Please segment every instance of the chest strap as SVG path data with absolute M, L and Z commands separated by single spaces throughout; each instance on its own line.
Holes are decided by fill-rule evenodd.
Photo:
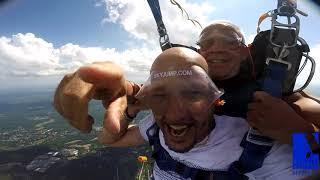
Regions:
M 260 136 L 259 134 L 250 134 L 250 138 L 248 133 L 246 133 L 243 138 L 240 144 L 240 146 L 244 148 L 239 160 L 232 163 L 228 171 L 236 171 L 237 173 L 244 174 L 250 172 L 251 172 L 262 167 L 264 160 L 271 149 L 272 147 L 272 143 L 270 144 L 267 142 L 272 142 L 272 139 L 270 139 L 264 136 Z M 261 142 L 263 143 L 258 143 Z

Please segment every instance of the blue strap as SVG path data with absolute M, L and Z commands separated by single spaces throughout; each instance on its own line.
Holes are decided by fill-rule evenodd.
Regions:
M 272 147 L 273 141 L 272 139 L 262 135 L 255 130 L 256 129 L 251 128 L 242 139 L 241 145 L 244 149 L 238 161 L 236 161 L 230 166 L 229 171 L 235 174 L 239 173 L 243 174 L 254 171 L 262 166 L 265 158 Z M 270 61 L 267 66 L 265 73 L 265 77 L 262 81 L 262 90 L 263 90 L 276 97 L 282 97 L 282 86 L 286 76 L 288 65 L 283 63 L 274 61 Z
M 266 68 L 265 72 L 266 74 L 264 80 L 263 78 L 262 86 L 262 90 L 263 90 L 268 93 L 275 97 L 282 97 L 282 86 L 284 81 L 286 77 L 287 69 L 287 65 L 282 63 L 272 62 L 272 60 Z
M 246 133 L 242 140 L 241 144 L 240 144 L 244 149 L 238 161 L 233 162 L 229 169 L 229 171 L 236 175 L 237 174 L 243 174 L 254 171 L 255 170 L 261 167 L 262 167 L 264 160 L 266 157 L 269 151 L 271 150 L 272 146 L 268 145 L 259 145 L 251 142 L 247 140 L 247 137 L 248 133 Z M 263 136 L 262 136 L 257 135 L 255 140 L 263 142 L 267 141 L 271 141 L 271 139 Z M 262 139 L 265 138 L 267 139 Z
M 151 10 L 157 25 L 157 29 L 160 36 L 159 41 L 161 48 L 163 51 L 172 47 L 171 43 L 170 42 L 169 37 L 166 30 L 165 26 L 162 19 L 161 9 L 160 8 L 159 1 L 157 0 L 147 0 L 150 8 Z
M 157 0 L 147 0 L 153 15 L 155 20 L 156 20 L 157 26 L 159 26 L 163 24 L 161 11 L 160 8 L 159 1 Z

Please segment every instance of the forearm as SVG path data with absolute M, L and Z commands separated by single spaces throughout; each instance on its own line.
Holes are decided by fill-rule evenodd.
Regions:
M 125 81 L 126 91 L 126 97 L 124 97 L 126 103 L 117 103 L 108 106 L 109 110 L 111 108 L 115 111 L 123 115 L 119 118 L 119 123 L 116 123 L 116 128 L 108 126 L 105 127 L 108 129 L 103 129 L 102 133 L 98 137 L 100 143 L 110 146 L 115 147 L 123 147 L 134 146 L 139 145 L 145 143 L 140 133 L 138 128 L 134 126 L 129 126 L 129 124 L 136 115 L 140 110 L 141 108 L 137 102 L 134 96 L 139 90 L 140 86 L 130 81 Z M 114 119 L 111 114 L 109 114 L 111 119 Z M 119 107 L 119 104 L 122 106 L 125 105 L 125 107 Z M 109 131 L 108 128 L 112 130 L 117 130 L 115 131 Z
M 317 132 L 319 132 L 320 122 L 320 101 L 314 97 L 312 97 L 304 92 L 301 92 L 293 94 L 285 99 L 290 106 L 302 117 L 305 122 L 304 126 L 300 126 L 302 127 L 295 132 L 301 132 L 306 133 L 307 138 L 309 143 L 312 150 L 315 150 L 319 148 L 318 144 L 315 140 L 312 134 L 312 133 Z
M 298 133 L 304 133 L 308 135 L 310 135 L 315 132 L 317 131 L 317 129 L 312 123 L 308 122 L 303 118 L 297 114 L 295 115 L 288 116 L 288 118 L 290 122 L 285 128 L 277 133 L 275 133 L 275 139 L 282 143 L 288 144 L 292 144 L 293 140 L 292 141 L 293 134 Z M 313 144 L 316 142 L 310 141 Z
M 109 140 L 113 138 L 110 138 L 109 134 L 105 132 L 101 133 L 98 137 L 98 141 L 103 144 L 107 145 L 111 147 L 126 147 L 142 145 L 142 144 L 146 143 L 146 142 L 141 135 L 139 129 L 139 127 L 135 125 L 129 127 L 128 128 L 124 134 L 119 138 L 115 139 L 112 141 Z
M 298 92 L 300 93 L 296 93 L 290 96 L 285 98 L 285 101 L 302 117 L 305 121 L 310 123 L 316 126 L 317 128 L 317 130 L 320 126 L 320 100 L 310 96 L 303 92 Z

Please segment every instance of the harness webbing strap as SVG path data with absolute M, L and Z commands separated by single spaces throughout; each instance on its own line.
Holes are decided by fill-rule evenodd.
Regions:
M 247 141 L 247 133 L 246 133 L 242 140 L 241 144 L 240 144 L 244 149 L 238 161 L 233 162 L 229 169 L 229 171 L 234 171 L 243 174 L 254 171 L 255 170 L 261 167 L 262 167 L 264 160 L 266 157 L 269 151 L 271 150 L 272 146 L 264 145 L 260 145 Z M 268 140 L 264 140 L 260 139 L 260 141 L 266 141 Z
M 156 20 L 157 26 L 159 26 L 163 24 L 162 20 L 162 16 L 160 8 L 159 1 L 157 0 L 147 0 L 153 15 L 155 20 Z
M 147 131 L 146 133 L 148 137 L 149 141 L 149 143 L 153 148 L 153 158 L 154 158 L 156 162 L 158 167 L 162 170 L 168 172 L 174 172 L 186 179 L 199 180 L 209 180 L 213 179 L 218 180 L 231 180 L 235 179 L 240 180 L 246 180 L 249 178 L 243 174 L 238 172 L 234 169 L 230 169 L 230 171 L 209 171 L 201 169 L 199 169 L 187 166 L 184 164 L 180 162 L 173 159 L 166 150 L 162 147 L 160 143 L 159 132 L 159 127 L 158 127 L 155 122 Z
M 282 97 L 282 85 L 286 77 L 287 69 L 287 65 L 285 64 L 280 63 L 276 62 L 271 62 L 266 68 L 265 73 L 266 71 L 266 75 L 264 79 L 263 80 L 262 89 L 270 94 L 275 97 Z
M 245 173 L 250 172 L 262 167 L 264 160 L 271 149 L 273 144 L 273 140 L 256 132 L 256 129 L 250 128 L 247 134 L 243 138 L 241 145 L 244 149 L 238 161 L 235 162 L 231 165 L 230 170 L 238 171 L 241 173 Z M 285 80 L 288 67 L 287 65 L 280 62 L 271 61 L 266 68 L 266 73 L 264 78 L 261 83 L 262 90 L 267 92 L 276 97 L 282 97 L 282 85 L 284 80 Z
M 157 29 L 160 37 L 159 40 L 159 41 L 161 48 L 163 51 L 167 49 L 172 47 L 164 24 L 162 18 L 161 10 L 160 8 L 159 1 L 157 0 L 147 0 L 150 8 L 152 12 L 152 13 L 157 25 Z
M 229 171 L 233 171 L 238 172 L 244 174 L 255 170 L 262 167 L 264 160 L 271 149 L 273 144 L 273 140 L 256 132 L 256 130 L 251 127 L 242 140 L 241 145 L 244 149 L 238 161 L 235 161 L 230 167 Z M 282 97 L 282 85 L 286 77 L 287 70 L 289 65 L 279 62 L 275 61 L 270 61 L 266 68 L 266 73 L 264 79 L 262 79 L 262 90 L 267 92 L 276 97 Z

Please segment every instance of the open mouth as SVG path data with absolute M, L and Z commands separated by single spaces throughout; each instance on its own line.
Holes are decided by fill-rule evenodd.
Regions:
M 188 131 L 190 127 L 191 126 L 185 125 L 166 125 L 167 128 L 170 135 L 174 137 L 181 137 L 185 135 Z
M 224 59 L 210 59 L 209 58 L 208 63 L 225 63 L 229 61 L 225 59 Z

